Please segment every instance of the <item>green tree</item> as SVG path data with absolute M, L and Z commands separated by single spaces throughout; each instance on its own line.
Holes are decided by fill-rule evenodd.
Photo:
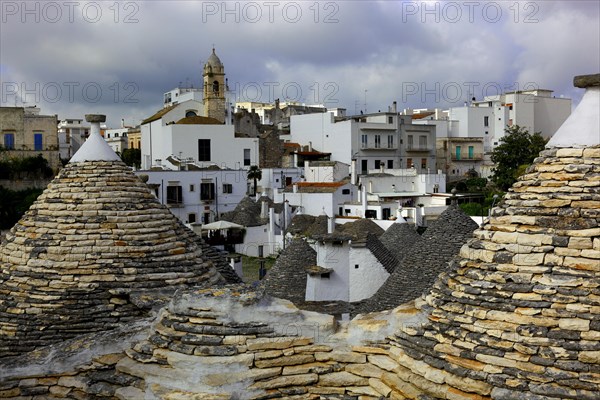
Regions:
M 530 134 L 526 128 L 515 125 L 505 129 L 505 135 L 500 141 L 501 143 L 493 151 L 491 157 L 492 162 L 496 164 L 491 179 L 497 187 L 506 192 L 517 179 L 520 173 L 522 173 L 533 161 L 544 148 L 547 141 L 541 136 L 540 132 Z
M 141 150 L 132 148 L 133 149 L 124 149 L 122 153 L 120 156 L 124 163 L 130 166 L 140 168 L 141 164 Z
M 257 191 L 257 181 L 261 179 L 262 179 L 262 172 L 261 170 L 258 166 L 254 165 L 252 166 L 250 166 L 250 167 L 247 174 L 247 179 L 249 180 L 253 180 L 253 191 L 255 195 Z

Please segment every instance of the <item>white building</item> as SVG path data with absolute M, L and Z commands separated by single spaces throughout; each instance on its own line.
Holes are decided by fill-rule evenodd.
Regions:
M 422 118 L 412 119 L 415 124 L 435 125 L 437 132 L 437 152 L 438 168 L 443 170 L 451 180 L 464 179 L 471 170 L 486 178 L 491 175 L 493 166 L 489 155 L 505 135 L 505 128 L 515 125 L 525 128 L 531 133 L 540 132 L 546 138 L 550 138 L 571 113 L 571 99 L 552 97 L 552 90 L 537 89 L 525 91 L 510 92 L 495 96 L 487 96 L 481 101 L 474 101 L 468 106 L 451 108 L 447 111 L 433 110 L 421 114 Z M 408 110 L 410 114 L 417 110 Z
M 62 159 L 68 160 L 73 156 L 85 141 L 89 134 L 90 130 L 90 126 L 83 122 L 83 119 L 65 119 L 59 121 L 58 126 L 59 152 Z
M 381 243 L 375 235 L 368 235 L 369 227 L 365 227 L 360 236 L 355 236 L 341 232 L 336 232 L 316 237 L 317 265 L 308 269 L 306 296 L 306 301 L 326 301 L 339 300 L 349 302 L 353 302 L 372 297 L 385 282 L 396 267 L 397 261 Z M 351 224 L 362 224 L 369 223 L 375 225 L 370 220 L 359 220 Z
M 247 182 L 245 170 L 231 170 L 205 169 L 201 170 L 176 171 L 172 170 L 152 170 L 136 171 L 136 174 L 149 176 L 147 182 L 160 202 L 168 206 L 173 214 L 185 223 L 202 223 L 206 224 L 221 219 L 222 214 L 233 210 L 246 194 Z
M 111 148 L 116 152 L 120 154 L 126 149 L 128 148 L 128 135 L 129 127 L 122 127 L 120 128 L 106 129 L 104 132 L 104 139 Z
M 182 87 L 177 87 L 165 93 L 163 97 L 163 107 L 167 108 L 168 107 L 191 100 L 198 102 L 203 103 L 203 92 L 202 88 L 196 88 L 190 87 L 186 88 Z
M 216 165 L 222 168 L 237 169 L 257 165 L 258 159 L 258 138 L 241 138 L 235 137 L 233 125 L 225 125 L 215 119 L 200 116 L 203 109 L 203 104 L 194 100 L 189 100 L 163 109 L 142 122 L 141 128 L 142 144 L 142 169 L 148 169 L 154 165 L 160 165 L 171 156 L 190 161 L 204 167 Z
M 336 117 L 333 112 L 292 116 L 291 121 L 289 141 L 303 144 L 309 144 L 314 148 L 322 152 L 331 153 L 331 160 L 350 164 L 354 159 L 358 173 L 365 173 L 370 169 L 393 168 L 415 168 L 421 171 L 435 170 L 435 126 L 413 124 L 411 116 L 403 116 L 398 114 L 393 105 L 390 112 L 386 112 L 346 117 Z
M 369 218 L 379 220 L 405 220 L 421 226 L 427 224 L 427 219 L 434 219 L 445 210 L 446 206 L 440 206 L 434 199 L 435 194 L 446 192 L 446 177 L 443 173 L 431 174 L 420 174 L 414 169 L 395 169 L 385 171 L 385 173 L 375 170 L 370 170 L 368 174 L 360 176 L 360 190 L 356 199 L 347 202 L 340 206 L 343 210 L 343 216 L 349 217 Z
M 304 168 L 305 180 L 295 183 L 282 190 L 274 190 L 274 201 L 279 202 L 289 201 L 289 205 L 299 209 L 301 213 L 316 216 L 320 215 L 324 212 L 330 216 L 338 214 L 340 210 L 340 205 L 347 201 L 351 201 L 356 194 L 356 188 L 350 183 L 349 176 L 349 165 L 340 162 L 323 161 L 319 162 L 306 162 Z

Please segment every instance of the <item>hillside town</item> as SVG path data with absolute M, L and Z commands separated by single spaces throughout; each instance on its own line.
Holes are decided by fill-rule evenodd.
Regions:
M 529 88 L 469 99 L 462 106 L 443 108 L 409 108 L 395 100 L 383 110 L 351 112 L 346 108 L 277 99 L 271 102 L 241 101 L 230 88 L 226 55 L 212 48 L 198 73 L 203 86 L 180 85 L 156 96 L 156 111 L 135 122 L 123 106 L 120 125 L 108 125 L 106 115 L 93 109 L 81 115 L 46 115 L 39 105 L 0 106 L 0 398 L 29 399 L 435 399 L 597 399 L 600 377 L 600 75 L 575 76 L 573 85 L 586 93 L 572 113 L 572 99 L 553 95 L 552 88 Z M 506 161 L 499 156 L 516 137 L 526 138 L 530 155 L 501 176 Z

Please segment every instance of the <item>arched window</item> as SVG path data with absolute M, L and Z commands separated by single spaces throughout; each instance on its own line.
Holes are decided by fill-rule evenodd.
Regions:
M 186 111 L 185 117 L 190 117 L 197 116 L 196 112 L 192 110 L 187 110 L 189 111 Z
M 213 91 L 214 93 L 218 93 L 219 91 L 219 82 L 215 80 L 213 83 Z

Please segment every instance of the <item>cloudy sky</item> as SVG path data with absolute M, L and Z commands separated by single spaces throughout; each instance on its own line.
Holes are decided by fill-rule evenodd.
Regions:
M 575 106 L 582 92 L 572 87 L 572 76 L 600 72 L 600 1 L 390 1 L 258 1 L 254 2 L 188 1 L 32 1 L 26 2 L 0 0 L 1 12 L 0 41 L 1 105 L 38 105 L 47 114 L 58 114 L 59 118 L 83 118 L 84 113 L 103 113 L 108 115 L 108 126 L 116 127 L 122 118 L 133 125 L 161 108 L 163 93 L 178 86 L 201 86 L 203 65 L 214 46 L 225 67 L 230 88 L 238 100 L 272 101 L 276 98 L 299 101 L 307 104 L 322 103 L 329 107 L 345 107 L 349 113 L 384 110 L 395 100 L 401 108 L 461 106 L 467 99 L 510 90 L 541 87 L 555 90 L 554 95 L 573 98 Z

